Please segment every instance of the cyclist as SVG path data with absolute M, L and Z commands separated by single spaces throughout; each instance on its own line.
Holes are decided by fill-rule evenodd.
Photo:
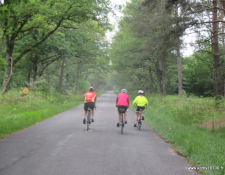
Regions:
M 134 107 L 136 107 L 136 111 L 135 122 L 134 127 L 137 127 L 137 123 L 138 115 L 141 108 L 142 117 L 142 120 L 144 120 L 144 109 L 147 108 L 148 104 L 148 99 L 147 101 L 146 97 L 143 96 L 144 92 L 143 90 L 139 90 L 138 92 L 138 96 L 134 99 L 133 104 Z
M 84 94 L 84 113 L 83 124 L 86 124 L 86 116 L 88 107 L 90 107 L 92 110 L 92 122 L 94 122 L 94 108 L 96 108 L 95 104 L 97 96 L 95 92 L 94 93 L 94 88 L 92 87 L 90 87 L 88 91 Z
M 129 106 L 130 101 L 129 100 L 129 96 L 127 95 L 127 91 L 126 89 L 122 89 L 120 95 L 119 93 L 116 99 L 116 108 L 117 106 L 119 110 L 119 108 L 124 108 L 126 111 L 124 116 L 125 118 L 125 124 L 127 124 L 127 110 Z M 121 126 L 120 125 L 120 114 L 118 110 L 118 118 L 117 127 Z

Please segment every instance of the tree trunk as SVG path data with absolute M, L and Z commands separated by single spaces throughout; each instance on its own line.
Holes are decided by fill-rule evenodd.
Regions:
M 13 71 L 13 60 L 12 53 L 13 55 L 14 42 L 11 42 L 11 41 L 8 35 L 5 35 L 6 37 L 6 48 L 7 46 L 6 53 L 6 59 L 5 74 L 3 82 L 2 90 L 2 94 L 4 94 L 8 89 L 11 78 Z M 5 34 L 5 30 L 4 33 Z M 7 21 L 6 22 L 7 24 Z
M 65 60 L 64 56 L 63 58 L 61 68 L 60 77 L 59 78 L 59 82 L 58 86 L 57 91 L 62 94 L 62 84 L 64 71 L 65 65 L 64 67 Z
M 166 60 L 165 62 L 166 54 L 164 53 L 163 52 L 163 56 L 161 60 L 162 72 L 162 89 L 163 95 L 166 95 Z
M 8 89 L 11 78 L 13 71 L 13 59 L 10 55 L 10 54 L 7 53 L 6 58 L 6 63 L 5 74 L 3 82 L 2 91 L 3 96 L 4 94 Z
M 218 36 L 218 25 L 216 21 L 217 21 L 217 0 L 213 0 L 213 8 L 212 12 L 213 14 L 212 18 L 213 40 L 212 44 L 213 52 L 213 67 L 214 69 L 213 74 L 214 80 L 215 100 L 216 106 L 218 105 L 221 98 L 223 94 L 222 93 L 222 84 L 220 78 L 221 75 L 220 70 L 220 60 L 219 53 Z
M 224 35 L 224 22 L 223 22 L 222 23 L 221 31 L 222 35 L 221 33 L 222 41 L 223 49 L 224 63 L 225 61 L 225 50 Z M 224 12 L 225 11 L 221 10 L 221 20 L 223 21 L 224 18 Z M 225 3 L 225 1 L 221 2 L 221 8 L 224 9 Z M 224 80 L 224 98 L 225 96 L 225 78 Z
M 150 83 L 150 93 L 154 93 L 154 84 L 152 72 L 151 68 L 149 66 L 148 71 L 149 69 Z
M 78 62 L 77 67 L 77 74 L 75 86 L 75 94 L 76 94 L 78 90 L 78 86 L 79 76 L 79 70 L 80 66 Z
M 181 61 L 180 50 L 180 46 L 178 43 L 177 50 L 177 60 L 178 74 L 178 92 L 180 99 L 182 95 L 182 74 Z
M 34 82 L 35 84 L 38 68 L 37 64 L 38 66 L 38 61 L 39 57 L 37 56 L 36 55 L 33 59 L 31 56 L 31 62 L 30 77 L 30 82 L 29 80 L 30 84 L 30 88 L 31 90 L 34 89 L 35 85 L 34 87 Z
M 163 91 L 162 88 L 162 70 L 161 72 L 160 67 L 158 59 L 157 58 L 157 62 L 155 64 L 157 75 L 158 84 L 159 90 L 159 94 L 161 95 Z
M 182 96 L 182 89 L 183 91 L 182 82 L 182 70 L 181 63 L 180 48 L 180 40 L 178 36 L 177 41 L 178 41 L 177 46 L 177 59 L 178 75 L 178 92 L 180 99 Z M 178 6 L 176 3 L 176 7 L 175 16 L 178 17 Z M 178 25 L 180 24 L 175 24 Z

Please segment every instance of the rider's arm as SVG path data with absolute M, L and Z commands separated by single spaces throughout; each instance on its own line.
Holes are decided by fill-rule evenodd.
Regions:
M 116 101 L 116 105 L 117 107 L 118 97 L 117 95 Z
M 146 109 L 148 106 L 148 101 L 146 97 Z
M 130 103 L 129 97 L 129 95 L 127 99 L 128 104 L 128 108 Z
M 97 99 L 97 94 L 95 98 L 95 104 Z
M 133 105 L 135 108 L 136 104 L 136 98 L 138 97 L 136 97 L 133 102 Z
M 85 93 L 84 95 L 84 104 L 85 102 Z

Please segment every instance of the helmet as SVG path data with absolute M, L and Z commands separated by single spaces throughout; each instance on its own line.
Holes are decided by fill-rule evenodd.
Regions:
M 142 90 L 140 90 L 139 89 L 138 94 L 143 94 L 145 92 Z
M 127 93 L 127 90 L 126 89 L 122 89 L 121 92 L 122 93 Z
M 92 87 L 90 87 L 89 90 L 90 91 L 94 92 L 94 88 Z

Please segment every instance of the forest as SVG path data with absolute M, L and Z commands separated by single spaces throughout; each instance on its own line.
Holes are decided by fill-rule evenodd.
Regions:
M 214 96 L 217 102 L 222 98 L 224 91 L 224 58 L 225 53 L 224 38 L 224 24 L 223 19 L 225 1 L 204 1 L 188 0 L 184 1 L 174 0 L 147 0 L 143 1 L 137 0 L 132 0 L 124 9 L 124 16 L 119 22 L 119 31 L 114 38 L 111 48 L 110 53 L 113 65 L 113 80 L 118 86 L 122 87 L 126 83 L 128 89 L 132 90 L 136 90 L 142 87 L 146 92 L 153 93 L 158 93 L 163 95 L 172 94 L 177 94 L 182 95 L 182 91 L 190 95 L 195 95 L 201 97 L 210 97 Z M 190 44 L 195 48 L 194 53 L 187 57 L 182 56 L 181 49 L 185 50 L 186 45 L 184 39 L 188 32 L 195 33 L 196 38 Z
M 57 92 L 65 94 L 84 92 L 90 85 L 99 90 L 118 90 L 125 87 L 130 93 L 135 93 L 138 89 L 142 89 L 148 94 L 156 93 L 161 95 L 176 94 L 187 94 L 202 97 L 215 97 L 216 103 L 220 101 L 224 95 L 225 72 L 224 67 L 225 54 L 224 35 L 224 15 L 225 1 L 191 0 L 132 0 L 116 10 L 120 9 L 123 15 L 118 21 L 119 29 L 110 42 L 106 40 L 106 32 L 116 27 L 109 23 L 108 12 L 114 13 L 115 9 L 108 0 L 94 0 L 78 1 L 68 0 L 64 1 L 42 0 L 9 0 L 0 5 L 0 33 L 1 37 L 0 54 L 0 84 L 3 95 L 10 90 L 17 90 L 27 86 L 31 91 Z M 182 55 L 181 50 L 185 50 L 186 45 L 184 39 L 188 32 L 195 33 L 196 37 L 191 44 L 195 49 L 193 53 L 186 57 Z

